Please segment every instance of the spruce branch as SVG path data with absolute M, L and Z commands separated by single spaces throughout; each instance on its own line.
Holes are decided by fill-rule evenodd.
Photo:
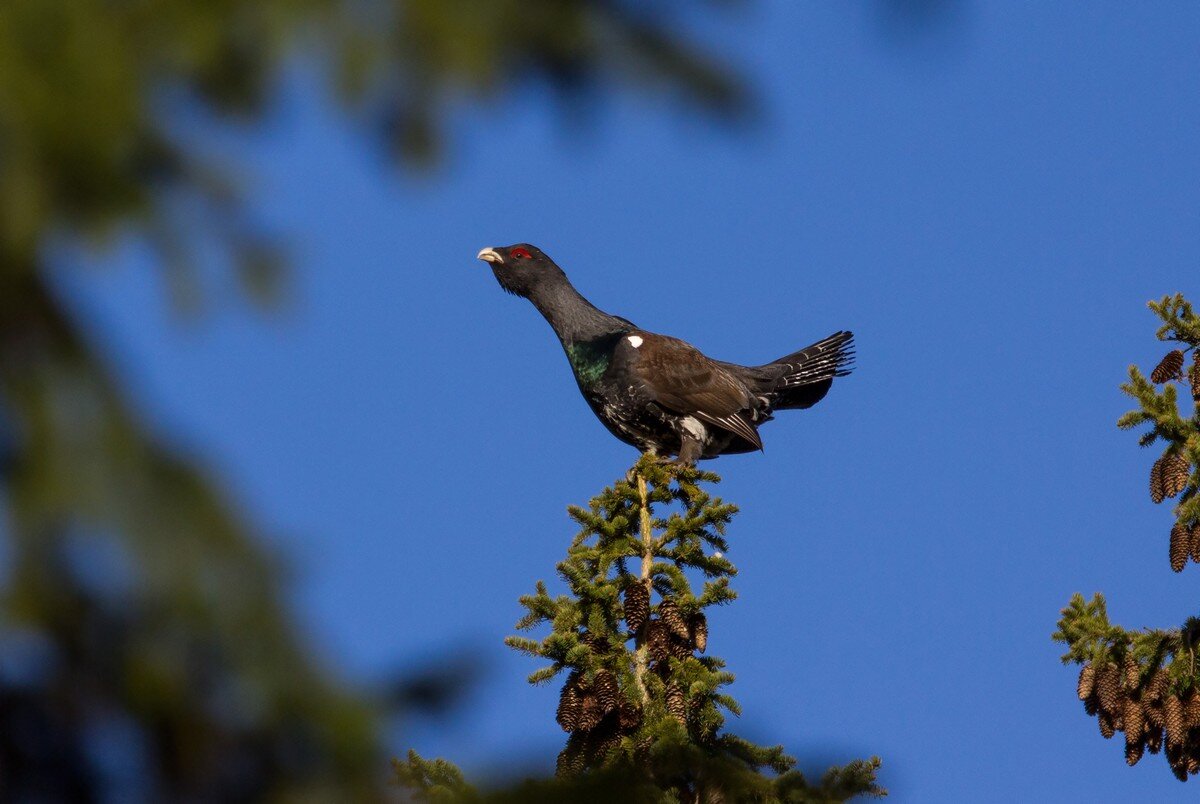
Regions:
M 520 601 L 527 613 L 516 624 L 520 630 L 549 624 L 551 631 L 540 639 L 509 637 L 510 647 L 552 661 L 531 675 L 529 681 L 541 684 L 564 670 L 569 673 L 560 693 L 556 720 L 570 736 L 557 761 L 560 782 L 599 777 L 608 769 L 624 766 L 634 779 L 651 779 L 654 789 L 679 801 L 697 801 L 727 792 L 731 798 L 767 801 L 838 801 L 857 793 L 878 794 L 874 760 L 832 770 L 829 784 L 808 785 L 781 749 L 757 746 L 723 732 L 726 714 L 740 715 L 738 702 L 724 690 L 735 679 L 719 657 L 696 655 L 708 649 L 708 624 L 703 609 L 732 601 L 736 596 L 729 583 L 737 570 L 724 554 L 729 548 L 725 530 L 738 510 L 703 488 L 720 480 L 713 473 L 663 463 L 653 456 L 644 456 L 625 476 L 592 499 L 587 507 L 573 506 L 568 511 L 579 530 L 556 572 L 571 594 L 552 599 L 543 583 Z
M 772 804 L 843 801 L 858 795 L 885 795 L 876 782 L 879 759 L 861 760 L 828 771 L 815 785 L 794 769 L 795 761 L 778 746 L 760 746 L 724 731 L 727 714 L 740 715 L 740 705 L 726 690 L 734 680 L 721 658 L 706 654 L 710 632 L 704 608 L 731 602 L 736 596 L 729 583 L 737 570 L 724 555 L 729 546 L 724 531 L 738 509 L 709 494 L 702 486 L 720 481 L 713 473 L 663 463 L 645 455 L 624 478 L 603 490 L 584 507 L 572 506 L 568 514 L 580 528 L 555 572 L 569 593 L 552 597 L 543 581 L 519 600 L 524 613 L 515 626 L 522 632 L 544 627 L 541 636 L 508 636 L 504 642 L 513 649 L 548 662 L 528 675 L 530 684 L 544 684 L 565 673 L 554 718 L 569 737 L 557 760 L 556 779 L 526 782 L 515 788 L 480 793 L 466 784 L 458 769 L 443 760 L 426 761 L 414 753 L 395 765 L 395 781 L 420 802 L 469 802 L 639 801 L 688 803 L 750 801 Z
M 1196 652 L 1200 644 L 1200 618 L 1189 617 L 1180 628 L 1129 630 L 1110 622 L 1104 597 L 1097 592 L 1090 601 L 1076 593 L 1062 611 L 1053 639 L 1068 646 L 1062 662 L 1081 664 L 1075 691 L 1089 716 L 1095 716 L 1103 738 L 1124 732 L 1124 758 L 1130 766 L 1140 761 L 1147 750 L 1153 755 L 1163 749 L 1172 772 L 1181 782 L 1200 771 L 1200 678 L 1197 674 Z M 1155 337 L 1183 345 L 1167 353 L 1147 377 L 1134 365 L 1121 389 L 1139 405 L 1119 418 L 1117 426 L 1122 429 L 1149 426 L 1139 437 L 1140 446 L 1165 445 L 1149 470 L 1149 490 L 1152 503 L 1178 498 L 1167 545 L 1171 569 L 1180 573 L 1191 558 L 1200 562 L 1200 358 L 1200 321 L 1181 293 L 1148 303 L 1161 322 Z M 1194 405 L 1188 413 L 1180 410 L 1179 390 L 1186 378 Z M 1184 370 L 1189 352 L 1192 366 Z

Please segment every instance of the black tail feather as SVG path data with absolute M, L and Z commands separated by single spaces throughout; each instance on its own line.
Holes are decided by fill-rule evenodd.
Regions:
M 780 376 L 775 390 L 774 409 L 808 408 L 815 404 L 823 398 L 831 386 L 834 378 L 848 375 L 852 371 L 855 355 L 852 331 L 840 331 L 803 349 L 780 358 L 767 365 L 784 367 L 784 373 Z

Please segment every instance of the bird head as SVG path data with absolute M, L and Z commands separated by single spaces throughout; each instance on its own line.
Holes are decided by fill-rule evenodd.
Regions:
M 529 297 L 536 287 L 555 280 L 565 279 L 565 275 L 559 267 L 537 247 L 524 243 L 503 247 L 490 247 L 482 249 L 476 257 L 489 263 L 498 282 L 505 291 L 523 297 Z

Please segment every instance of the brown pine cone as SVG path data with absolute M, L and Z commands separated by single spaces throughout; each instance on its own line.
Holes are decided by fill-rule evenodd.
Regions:
M 634 632 L 638 631 L 649 616 L 649 609 L 650 593 L 644 582 L 638 581 L 627 587 L 624 596 L 624 615 L 627 626 Z
M 1127 742 L 1140 742 L 1145 730 L 1145 714 L 1141 703 L 1130 698 L 1126 698 L 1123 713 L 1124 730 Z
M 1200 772 L 1200 758 L 1193 754 L 1187 756 L 1186 761 L 1187 774 L 1194 775 Z
M 1185 728 L 1192 729 L 1200 727 L 1200 690 L 1193 689 L 1184 701 Z
M 627 701 L 622 701 L 619 707 L 618 725 L 621 730 L 626 732 L 630 732 L 637 729 L 640 725 L 642 720 L 642 712 L 641 708 Z
M 683 690 L 676 682 L 670 682 L 666 685 L 665 696 L 665 702 L 667 711 L 681 723 L 686 723 L 686 698 Z
M 1167 674 L 1162 668 L 1158 668 L 1151 676 L 1147 686 L 1145 695 L 1147 700 L 1154 701 L 1161 701 L 1167 692 L 1169 679 Z
M 582 703 L 578 685 L 579 679 L 578 670 L 571 673 L 561 692 L 556 714 L 556 720 L 564 731 L 571 732 L 578 729 Z
M 688 622 L 691 641 L 699 652 L 704 653 L 707 645 L 708 631 L 706 616 L 701 612 L 697 612 L 690 617 Z M 1200 528 L 1197 528 L 1197 533 L 1200 533 Z
M 669 651 L 671 656 L 678 659 L 685 659 L 693 656 L 693 649 L 690 642 L 680 639 L 672 633 L 669 638 Z
M 1150 471 L 1149 480 L 1149 490 L 1152 502 L 1156 504 L 1161 503 L 1164 498 L 1163 484 L 1162 480 L 1163 464 L 1163 460 L 1161 457 L 1154 462 Z
M 582 699 L 578 721 L 578 731 L 585 732 L 595 729 L 603 718 L 604 712 L 594 693 L 589 692 L 582 695 Z
M 1181 572 L 1186 565 L 1191 551 L 1191 532 L 1178 522 L 1171 528 L 1169 543 L 1169 558 L 1171 567 L 1175 573 Z
M 651 619 L 646 626 L 646 643 L 649 655 L 654 661 L 665 661 L 669 654 L 669 631 L 666 625 L 659 619 Z
M 1080 700 L 1086 700 L 1091 697 L 1095 689 L 1095 672 L 1094 668 L 1090 663 L 1086 663 L 1081 668 L 1077 684 L 1077 694 Z
M 586 762 L 584 754 L 586 743 L 585 735 L 578 733 L 570 735 L 566 747 L 558 754 L 556 766 L 556 775 L 561 778 L 572 777 L 580 774 L 586 769 Z
M 1101 707 L 1114 717 L 1122 711 L 1120 680 L 1120 674 L 1115 664 L 1107 662 L 1097 671 L 1096 680 L 1096 694 L 1099 699 Z
M 589 647 L 592 651 L 603 654 L 609 652 L 611 648 L 611 644 L 607 638 L 603 636 L 597 636 L 585 630 L 580 637 L 580 641 Z
M 1177 452 L 1162 458 L 1161 479 L 1161 490 L 1164 497 L 1173 498 L 1183 491 L 1187 484 L 1190 476 L 1191 466 L 1187 458 Z
M 1134 691 L 1138 688 L 1140 680 L 1140 666 L 1136 660 L 1130 655 L 1126 655 L 1123 661 L 1123 679 L 1126 690 Z
M 681 639 L 689 640 L 689 632 L 687 623 L 674 600 L 667 599 L 662 601 L 658 607 L 659 618 L 665 623 L 674 635 Z
M 1181 349 L 1169 351 L 1151 373 L 1151 381 L 1156 384 L 1162 384 L 1182 377 L 1182 368 L 1184 361 L 1184 355 Z
M 1189 377 L 1193 399 L 1195 401 L 1200 402 L 1200 351 L 1194 352 L 1192 368 L 1191 366 Z
M 617 681 L 614 675 L 607 669 L 600 669 L 596 673 L 593 685 L 593 689 L 597 700 L 603 712 L 608 713 L 617 707 L 619 696 L 619 690 Z
M 1125 758 L 1128 766 L 1134 766 L 1142 757 L 1146 746 L 1143 740 L 1139 739 L 1134 741 L 1130 741 L 1127 735 L 1125 750 Z
M 1084 700 L 1084 706 L 1086 714 L 1094 717 L 1099 709 L 1099 704 L 1097 696 L 1094 694 Z
M 592 744 L 591 748 L 594 765 L 600 765 L 603 761 L 611 753 L 621 745 L 622 737 L 620 733 L 614 731 L 609 733 L 597 734 L 592 737 Z
M 1182 746 L 1186 738 L 1186 723 L 1183 705 L 1179 698 L 1174 693 L 1165 697 L 1164 706 L 1164 723 L 1168 745 Z
M 1162 748 L 1163 742 L 1163 731 L 1161 726 L 1151 726 L 1144 736 L 1147 749 L 1153 754 L 1158 754 Z
M 1144 703 L 1143 707 L 1147 722 L 1152 727 L 1162 728 L 1165 722 L 1164 711 L 1161 701 L 1148 701 Z
M 1112 719 L 1106 710 L 1101 710 L 1097 716 L 1098 724 L 1101 735 L 1106 739 L 1110 739 L 1115 734 L 1115 728 Z

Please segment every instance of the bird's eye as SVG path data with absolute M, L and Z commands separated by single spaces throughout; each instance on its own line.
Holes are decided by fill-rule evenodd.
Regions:
M 530 259 L 532 255 L 527 249 L 518 247 L 511 250 L 510 252 L 511 256 L 521 259 Z

